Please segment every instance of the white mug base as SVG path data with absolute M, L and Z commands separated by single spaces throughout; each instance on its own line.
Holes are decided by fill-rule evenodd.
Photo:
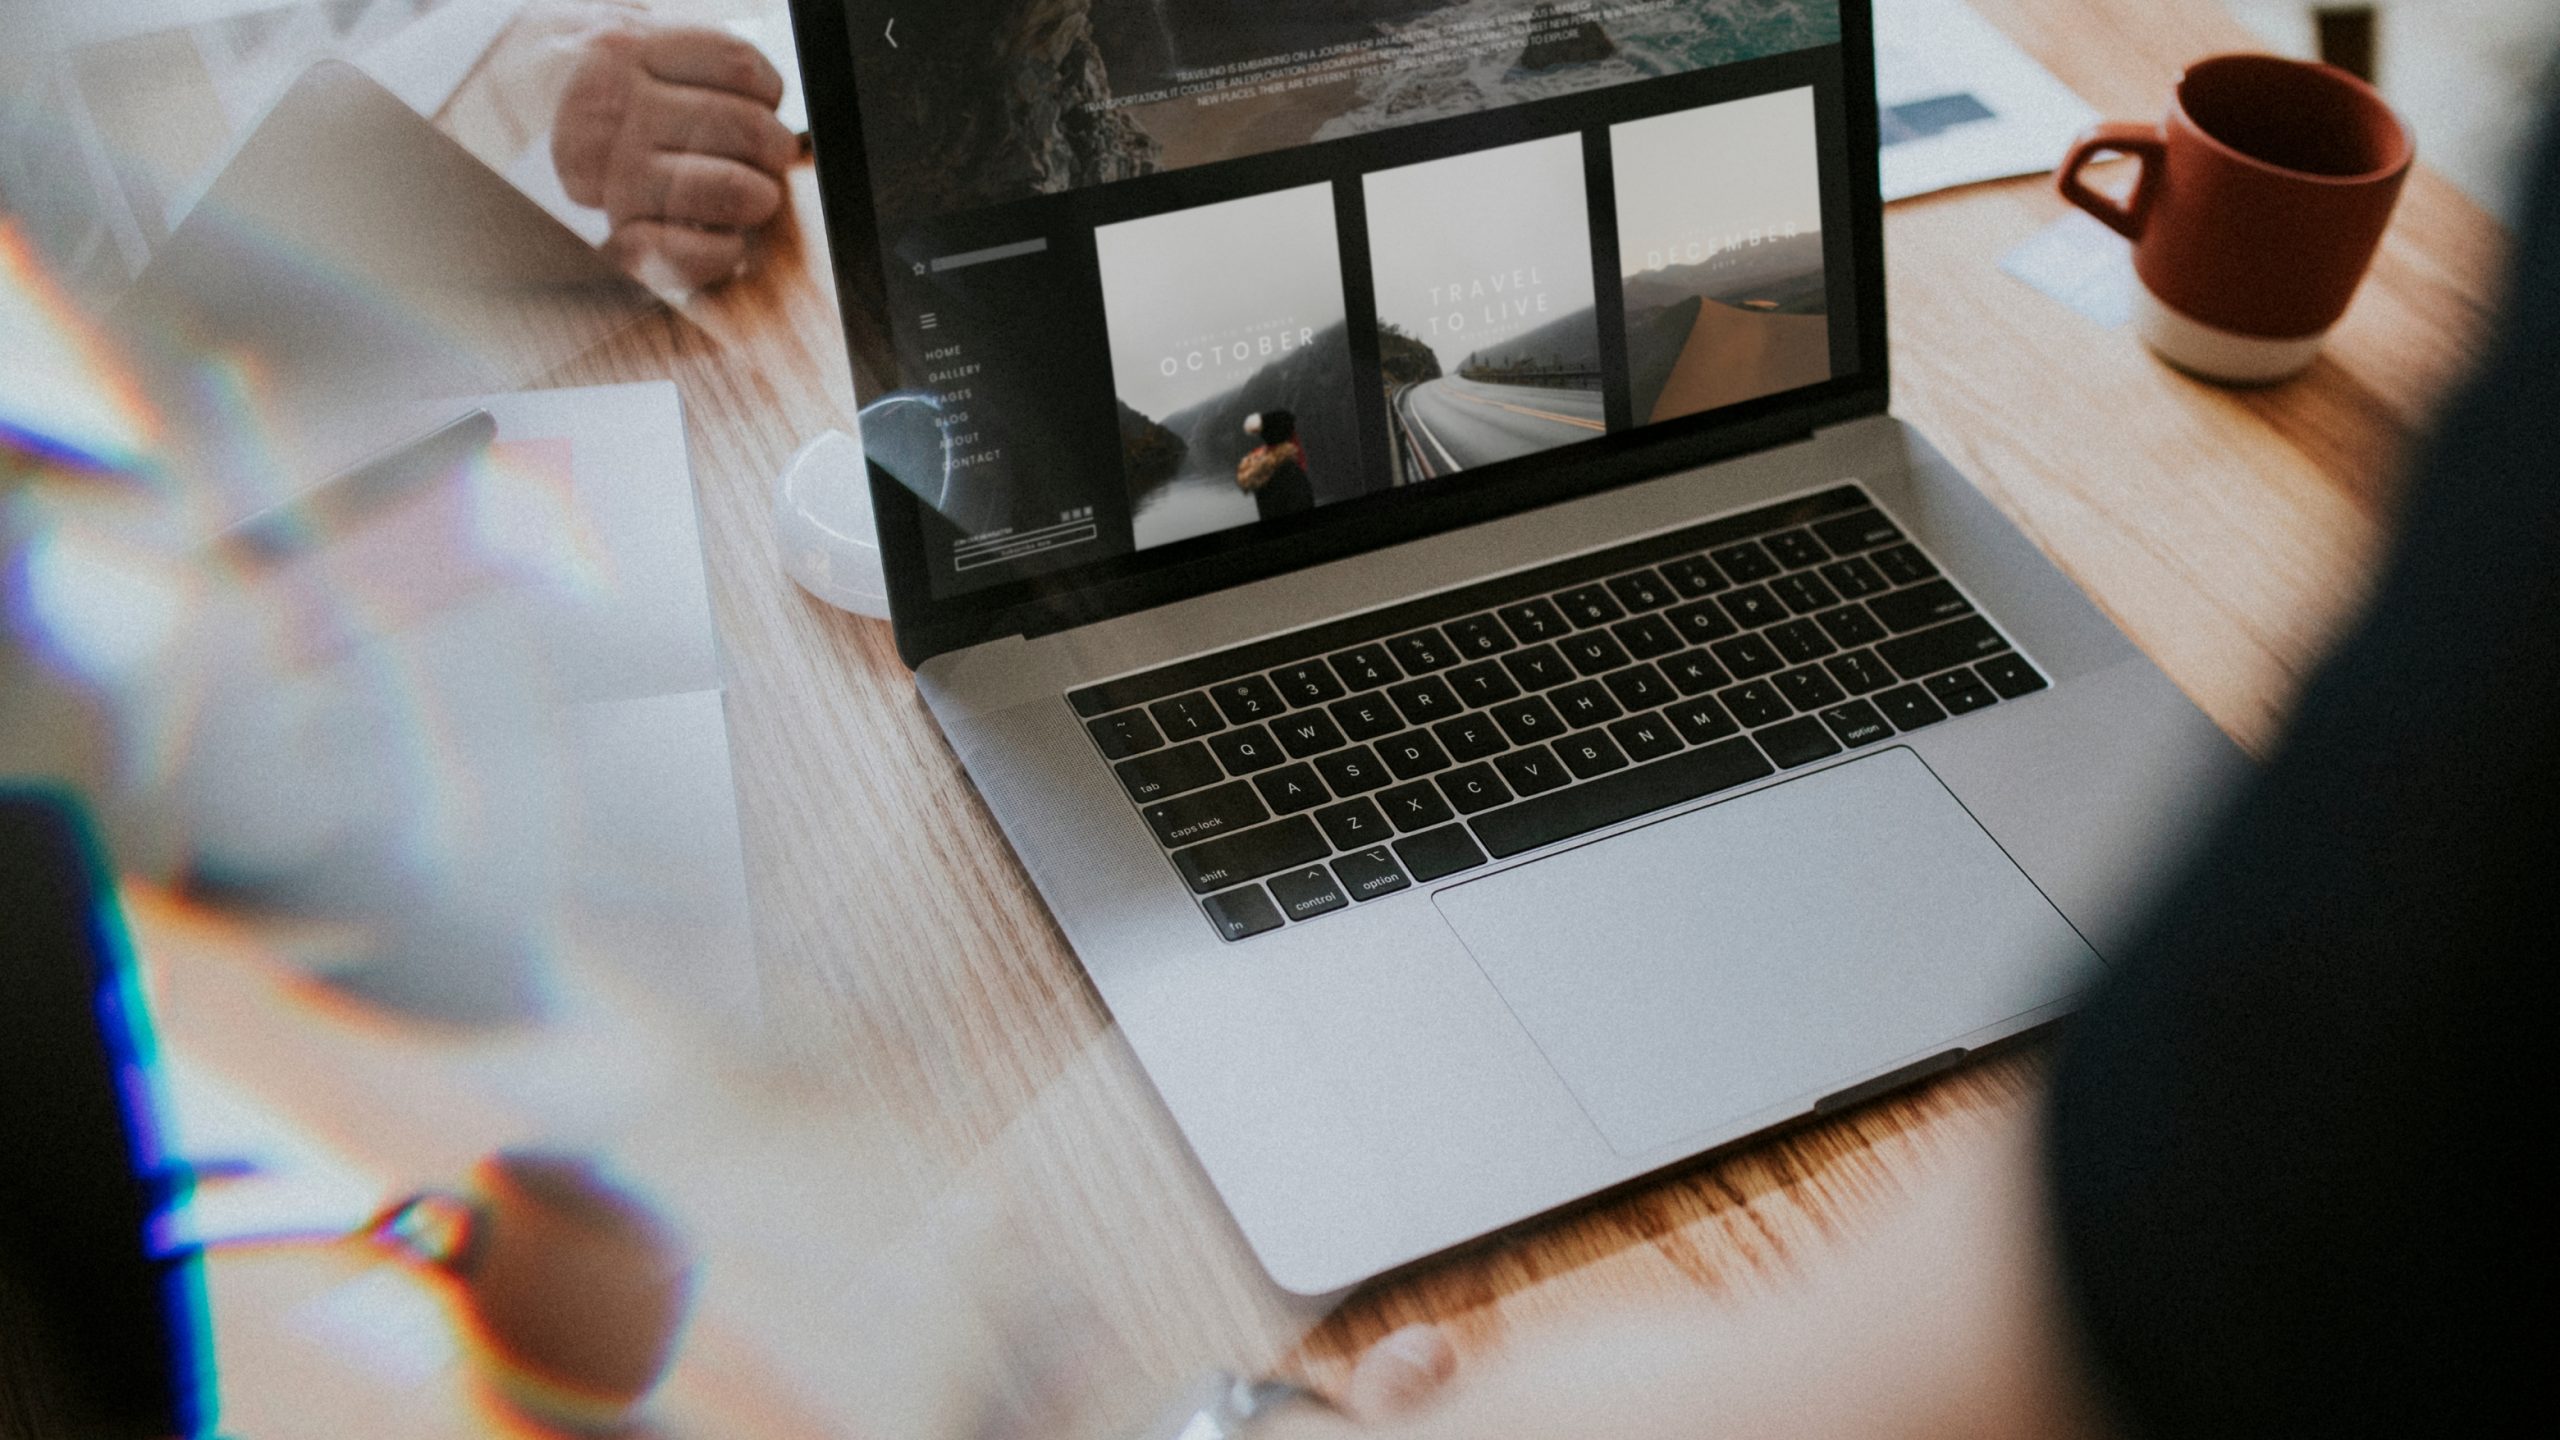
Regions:
M 2205 379 L 2238 385 L 2266 385 L 2289 379 L 2307 369 L 2315 360 L 2325 339 L 2325 333 L 2294 339 L 2269 339 L 2235 333 L 2202 323 L 2175 310 L 2138 283 L 2134 287 L 2134 327 L 2145 343 L 2171 365 Z

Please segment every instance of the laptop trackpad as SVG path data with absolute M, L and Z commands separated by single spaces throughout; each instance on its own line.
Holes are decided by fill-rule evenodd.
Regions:
M 2094 977 L 2097 957 L 1911 750 L 1897 748 L 1439 893 L 1440 909 L 1612 1147 L 1632 1156 L 1790 1104 L 1800 1108 L 1848 1083 L 1942 1051 L 1973 1031 L 2069 996 Z

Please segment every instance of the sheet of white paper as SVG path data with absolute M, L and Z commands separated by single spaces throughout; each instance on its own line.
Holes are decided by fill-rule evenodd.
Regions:
M 584 701 L 666 695 L 719 688 L 720 674 L 680 399 L 673 383 L 660 381 L 618 386 L 530 391 L 445 403 L 429 421 L 477 405 L 494 416 L 499 443 L 567 439 L 573 451 L 576 514 L 600 555 L 586 590 L 566 606 L 555 596 L 527 597 L 524 623 L 546 627 L 547 650 L 561 667 L 550 677 L 562 695 Z
M 547 131 L 508 167 L 503 178 L 591 245 L 601 247 L 613 232 L 610 216 L 602 209 L 581 205 L 568 195 L 552 157 L 552 134 Z
M 1884 198 L 1889 202 L 1955 186 L 2049 170 L 2059 162 L 2073 137 L 2099 118 L 2090 107 L 1960 0 L 1877 0 L 1875 16 Z
M 431 119 L 440 111 L 523 7 L 524 0 L 453 0 L 358 56 L 355 63 L 420 115 Z
M 2012 249 L 2001 261 L 2001 269 L 2107 329 L 2121 328 L 2132 322 L 2135 280 L 2127 242 L 2092 217 L 2075 209 Z

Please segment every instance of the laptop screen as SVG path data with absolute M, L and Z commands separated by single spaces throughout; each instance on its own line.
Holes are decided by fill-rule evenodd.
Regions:
M 920 499 L 911 516 L 933 601 L 1218 553 L 1764 415 L 1862 368 L 1853 204 L 1872 184 L 1873 151 L 1852 162 L 1841 0 L 837 0 L 851 52 L 864 193 L 880 284 L 847 287 L 853 330 L 875 332 L 863 429 L 874 459 Z M 819 153 L 831 188 L 847 178 L 822 115 Z

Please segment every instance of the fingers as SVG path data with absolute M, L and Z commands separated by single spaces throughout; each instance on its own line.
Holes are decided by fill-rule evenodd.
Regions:
M 637 142 L 662 150 L 697 153 L 728 158 L 777 176 L 785 174 L 797 155 L 797 143 L 769 105 L 728 91 L 644 80 L 632 106 Z
M 654 289 L 687 291 L 705 288 L 730 279 L 744 267 L 747 257 L 747 238 L 739 233 L 702 230 L 645 219 L 618 225 L 603 249 L 609 261 Z
M 728 33 L 712 29 L 683 27 L 655 30 L 645 37 L 640 48 L 643 65 L 652 76 L 672 84 L 710 87 L 745 97 L 772 110 L 783 98 L 784 84 L 778 72 L 756 47 Z
M 775 217 L 785 201 L 783 186 L 773 176 L 734 160 L 706 154 L 625 148 L 619 151 L 607 180 L 605 209 L 617 225 L 634 220 L 655 220 L 722 229 L 754 229 Z
M 1445 1333 L 1434 1325 L 1416 1324 L 1394 1331 L 1374 1344 L 1359 1360 L 1340 1399 L 1340 1408 L 1354 1419 L 1369 1425 L 1420 1407 L 1446 1383 L 1456 1368 L 1457 1356 Z

